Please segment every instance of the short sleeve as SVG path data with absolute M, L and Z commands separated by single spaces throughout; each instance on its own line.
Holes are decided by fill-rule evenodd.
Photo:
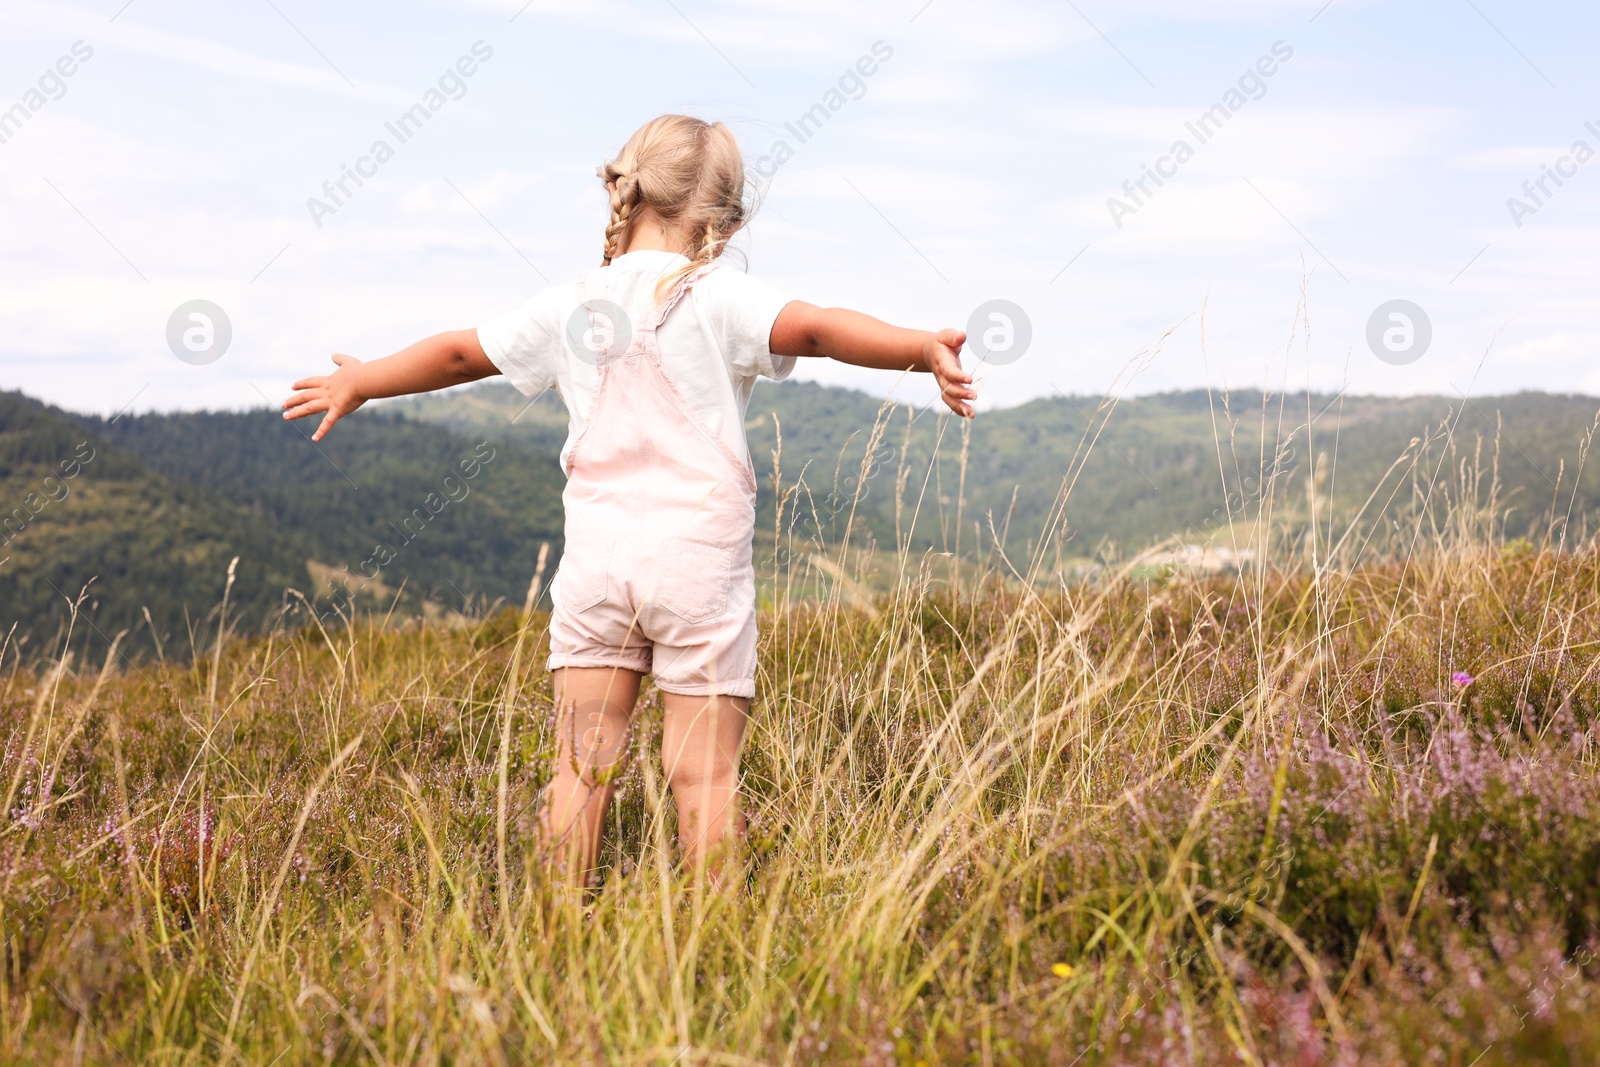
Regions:
M 745 273 L 724 266 L 708 274 L 694 289 L 697 299 L 703 298 L 707 315 L 717 332 L 724 358 L 736 375 L 747 378 L 765 377 L 780 380 L 787 377 L 797 362 L 795 357 L 773 355 L 770 346 L 772 329 L 778 315 L 792 299 L 786 293 Z
M 489 359 L 523 395 L 535 396 L 556 385 L 563 348 L 560 318 L 560 286 L 543 291 L 519 308 L 490 320 L 477 328 L 479 343 Z

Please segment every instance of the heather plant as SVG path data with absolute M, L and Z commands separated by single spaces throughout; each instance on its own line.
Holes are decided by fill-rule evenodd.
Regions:
M 1050 533 L 1022 560 L 1004 553 L 1003 521 L 952 515 L 966 542 L 945 555 L 860 540 L 806 542 L 791 519 L 809 503 L 794 483 L 776 483 L 760 686 L 743 760 L 750 822 L 738 875 L 711 889 L 680 871 L 659 752 L 660 703 L 647 694 L 629 735 L 599 879 L 582 892 L 551 880 L 533 831 L 558 746 L 536 597 L 456 629 L 374 613 L 329 627 L 303 612 L 260 638 L 230 638 L 225 598 L 191 661 L 76 657 L 72 635 L 49 661 L 7 651 L 0 680 L 6 822 L 0 834 L 0 1050 L 28 1062 L 636 1063 L 1481 1064 L 1590 1061 L 1600 1054 L 1600 736 L 1600 548 L 1553 506 L 1530 542 L 1509 537 L 1489 454 L 1455 442 L 1447 428 L 1410 448 L 1373 501 L 1338 502 L 1331 471 L 1267 489 L 1226 531 L 1256 561 L 1238 574 L 1198 576 L 1155 553 L 1069 568 L 1072 470 L 1066 473 Z M 960 487 L 961 470 L 897 474 L 910 524 L 922 480 Z

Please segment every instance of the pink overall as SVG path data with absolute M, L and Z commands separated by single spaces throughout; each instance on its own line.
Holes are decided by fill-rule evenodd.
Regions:
M 600 357 L 598 389 L 587 424 L 569 452 L 564 496 L 566 544 L 555 582 L 549 667 L 618 667 L 655 674 L 658 688 L 677 694 L 753 696 L 756 655 L 755 586 L 752 560 L 756 483 L 750 464 L 704 427 L 663 370 L 656 329 L 699 278 L 698 271 L 679 281 L 660 305 L 652 309 L 621 355 Z M 605 297 L 593 274 L 578 280 L 579 301 Z

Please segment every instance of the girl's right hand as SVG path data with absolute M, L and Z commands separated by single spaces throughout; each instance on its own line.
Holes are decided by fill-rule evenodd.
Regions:
M 831 358 L 851 365 L 887 370 L 932 372 L 940 387 L 941 399 L 958 415 L 971 419 L 975 413 L 970 401 L 977 399 L 971 376 L 964 372 L 958 355 L 967 338 L 963 330 L 947 329 L 936 333 L 895 327 L 859 312 L 835 308 L 823 309 L 802 301 L 791 301 L 781 310 L 772 327 L 769 345 L 774 355 Z
M 973 378 L 963 370 L 959 354 L 966 340 L 966 333 L 953 329 L 946 329 L 930 336 L 924 344 L 922 357 L 925 368 L 933 374 L 940 387 L 941 398 L 954 413 L 965 418 L 975 418 L 975 410 L 970 402 L 978 396 L 972 385 Z
M 294 393 L 283 402 L 283 417 L 287 420 L 299 419 L 320 412 L 326 413 L 311 439 L 319 442 L 340 419 L 361 407 L 368 400 L 356 388 L 355 378 L 362 361 L 346 354 L 333 354 L 332 359 L 339 368 L 333 374 L 300 379 L 293 384 Z

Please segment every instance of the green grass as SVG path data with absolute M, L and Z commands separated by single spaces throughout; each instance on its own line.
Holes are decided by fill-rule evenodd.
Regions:
M 646 690 L 596 886 L 584 892 L 553 885 L 534 844 L 533 817 L 555 753 L 542 614 L 506 610 L 459 630 L 364 616 L 334 631 L 308 626 L 248 639 L 205 637 L 193 662 L 0 658 L 5 821 L 0 847 L 0 1056 L 13 1062 L 178 1063 L 1209 1063 L 1588 1063 L 1600 1058 L 1600 737 L 1600 544 L 1565 542 L 1555 515 L 1542 542 L 1507 540 L 1493 482 L 1413 453 L 1399 500 L 1309 528 L 1273 518 L 1272 501 L 1230 533 L 1260 556 L 1245 574 L 1205 579 L 1135 558 L 1072 583 L 1049 552 L 1022 561 L 795 541 L 784 517 L 805 498 L 781 491 L 770 543 L 791 563 L 767 575 L 760 674 L 743 764 L 751 825 L 740 870 L 722 890 L 695 889 L 680 875 L 659 761 L 660 703 Z M 1322 515 L 1314 469 L 1300 514 Z
M 728 892 L 694 892 L 678 877 L 655 751 L 660 709 L 646 697 L 598 891 L 578 896 L 550 885 L 531 849 L 531 812 L 552 760 L 548 679 L 531 666 L 545 619 L 504 614 L 467 631 L 385 630 L 375 623 L 226 644 L 214 661 L 113 671 L 12 671 L 1 699 L 8 721 L 1 1048 L 29 1061 L 248 1062 L 1074 1062 L 1262 1062 L 1307 1063 L 1345 1048 L 1365 1062 L 1473 1062 L 1586 1061 L 1600 1050 L 1593 953 L 1600 910 L 1600 797 L 1594 788 L 1600 555 L 1483 551 L 1342 575 L 1338 595 L 1320 594 L 1306 575 L 954 597 L 913 582 L 868 610 L 798 603 L 767 617 L 761 689 L 745 759 L 751 826 L 745 879 Z

